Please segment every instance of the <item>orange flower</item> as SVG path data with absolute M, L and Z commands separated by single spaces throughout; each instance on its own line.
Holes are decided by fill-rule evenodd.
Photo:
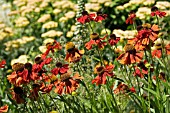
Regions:
M 24 64 L 20 63 L 16 63 L 12 65 L 12 68 L 14 71 L 12 74 L 7 76 L 7 78 L 9 81 L 11 83 L 16 86 L 20 86 L 21 84 L 25 84 L 29 82 L 28 74 L 28 70 L 24 68 Z
M 170 55 L 170 44 L 168 44 L 165 46 L 166 52 L 167 53 L 165 54 Z
M 162 54 L 162 49 L 155 49 L 157 50 L 153 50 L 152 53 L 152 57 L 155 58 L 153 57 L 161 58 Z
M 83 53 L 84 55 L 84 50 L 77 50 L 79 49 L 75 48 L 75 44 L 74 46 L 73 42 L 68 42 L 65 47 L 67 52 L 66 55 L 65 60 L 69 62 L 75 62 L 73 63 L 80 61 L 80 58 L 81 60 Z
M 5 59 L 4 61 L 3 59 L 0 63 L 0 68 L 4 68 L 6 63 Z
M 159 29 L 158 25 L 155 25 L 155 23 L 152 27 L 150 24 L 146 23 L 147 24 L 143 24 L 141 28 L 138 32 L 137 36 L 135 38 L 131 39 L 129 39 L 128 43 L 132 44 L 136 44 L 135 45 L 136 50 L 143 50 L 150 44 L 152 45 L 154 41 L 158 38 Z
M 0 107 L 0 113 L 7 112 L 8 110 L 8 105 L 3 105 L 5 106 Z
M 104 67 L 102 66 L 96 67 L 96 73 L 99 74 L 95 77 L 96 78 L 92 80 L 92 84 L 96 83 L 96 85 L 106 84 L 106 76 L 114 77 L 112 76 L 114 76 L 113 71 L 114 66 L 112 65 L 107 65 Z
M 143 56 L 143 52 L 142 51 L 138 52 L 137 52 L 134 46 L 130 44 L 127 44 L 127 46 L 126 44 L 124 48 L 125 52 L 126 53 L 123 53 L 116 59 L 121 61 L 119 62 L 122 64 L 129 64 L 138 63 L 142 60 Z
M 62 95 L 64 93 L 65 94 L 69 94 L 76 90 L 79 86 L 79 80 L 81 80 L 84 78 L 82 77 L 77 73 L 72 77 L 71 76 L 71 72 L 66 72 L 68 73 L 63 74 L 60 76 L 60 80 L 54 83 L 56 87 L 55 92 L 55 93 L 59 93 L 57 94 Z
M 129 89 L 127 85 L 121 82 L 119 82 L 117 87 L 118 88 L 114 89 L 114 93 L 117 94 L 122 93 L 123 94 Z
M 106 35 L 102 38 L 101 39 L 97 33 L 94 33 L 90 35 L 91 40 L 85 44 L 86 49 L 90 50 L 91 48 L 92 50 L 92 45 L 97 45 L 99 49 L 100 47 L 100 49 L 104 48 L 105 44 L 106 45 L 108 44 L 106 42 L 102 42 L 102 40 L 103 40 L 109 35 Z
M 44 94 L 46 93 L 50 93 L 50 92 L 52 89 L 54 85 L 52 84 L 46 84 L 42 83 L 40 89 Z
M 43 59 L 47 57 L 46 56 L 49 54 L 50 50 L 53 54 L 54 53 L 54 49 L 61 50 L 62 48 L 62 47 L 59 42 L 58 43 L 55 39 L 53 43 L 47 43 L 46 45 L 47 49 L 45 53 L 42 54 L 42 57 Z
M 114 89 L 114 93 L 117 94 L 123 94 L 129 92 L 135 93 L 136 91 L 134 87 L 129 88 L 127 85 L 121 82 L 119 82 L 116 89 Z

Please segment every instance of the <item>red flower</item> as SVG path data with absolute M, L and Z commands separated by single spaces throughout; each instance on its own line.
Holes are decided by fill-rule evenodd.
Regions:
M 129 89 L 131 91 L 129 92 L 136 93 L 136 91 L 134 87 L 132 87 Z
M 65 60 L 69 62 L 75 62 L 73 63 L 80 61 L 80 58 L 81 60 L 83 53 L 84 55 L 84 50 L 77 50 L 79 49 L 75 48 L 75 45 L 71 42 L 69 42 L 65 45 L 67 46 L 65 47 L 67 52 L 66 55 Z
M 109 35 L 106 35 L 102 38 L 101 39 L 97 33 L 94 33 L 90 35 L 91 40 L 85 44 L 86 49 L 90 50 L 91 48 L 92 50 L 92 45 L 97 45 L 100 49 L 104 48 L 105 44 L 106 45 L 108 44 L 106 42 L 102 42 L 102 40 L 103 40 Z
M 142 60 L 143 56 L 143 52 L 139 51 L 141 52 L 137 52 L 134 46 L 130 44 L 127 44 L 127 46 L 126 44 L 124 48 L 125 52 L 126 53 L 123 53 L 116 59 L 121 61 L 119 62 L 122 64 L 129 64 L 138 63 Z
M 82 77 L 77 73 L 72 77 L 71 76 L 71 72 L 66 72 L 68 73 L 63 74 L 60 76 L 60 80 L 54 83 L 56 87 L 55 92 L 55 93 L 59 93 L 57 94 L 62 95 L 64 93 L 65 94 L 69 94 L 76 90 L 79 86 L 79 80 L 81 80 L 84 78 Z
M 106 19 L 107 18 L 107 14 L 102 14 L 101 12 L 97 12 L 97 16 L 95 17 L 94 21 L 99 22 L 100 22 Z
M 50 62 L 54 59 L 50 58 L 36 57 L 35 60 L 35 64 L 33 66 L 33 70 L 31 71 L 36 72 L 37 72 L 41 71 L 44 65 L 50 64 Z
M 77 21 L 83 24 L 87 23 L 94 20 L 95 14 L 95 13 L 90 14 L 89 15 L 87 11 L 83 11 L 82 14 L 82 16 L 78 18 L 77 17 Z
M 159 16 L 161 18 L 166 16 L 166 12 L 162 12 L 158 10 L 158 8 L 154 6 L 153 8 L 152 6 L 151 12 L 152 10 L 151 15 L 152 16 Z
M 96 67 L 96 73 L 99 74 L 95 77 L 96 78 L 92 80 L 92 84 L 96 83 L 96 85 L 106 84 L 106 76 L 114 77 L 112 76 L 114 76 L 113 71 L 114 66 L 112 65 L 106 65 L 105 67 L 101 66 L 100 67 Z
M 53 43 L 47 43 L 46 45 L 47 49 L 45 53 L 42 54 L 42 58 L 45 59 L 47 55 L 48 55 L 50 51 L 53 53 L 54 53 L 54 49 L 61 50 L 62 48 L 62 47 L 59 42 L 58 43 L 55 39 Z
M 131 12 L 129 16 L 126 20 L 126 24 L 133 24 L 134 22 L 135 17 L 136 19 L 136 14 L 133 12 Z
M 0 107 L 0 113 L 7 112 L 8 110 L 8 105 L 3 105 L 5 106 Z
M 6 63 L 5 59 L 4 61 L 3 59 L 0 63 L 0 68 L 4 68 Z
M 56 68 L 52 69 L 51 72 L 55 75 L 57 75 L 59 72 L 59 74 L 63 74 L 67 72 L 69 68 L 68 66 L 70 65 L 66 64 L 62 64 L 61 62 L 57 62 L 59 63 L 56 63 Z
M 116 37 L 116 35 L 115 34 L 111 34 L 110 37 L 110 39 L 108 41 L 111 46 L 115 45 L 119 42 L 120 38 L 121 37 Z

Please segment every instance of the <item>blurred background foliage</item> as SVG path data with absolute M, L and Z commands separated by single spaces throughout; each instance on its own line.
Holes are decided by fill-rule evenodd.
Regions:
M 62 44 L 64 44 L 72 39 L 76 34 L 76 13 L 78 9 L 77 2 L 76 0 L 1 0 L 0 3 L 0 60 L 4 59 L 8 62 L 5 68 L 0 70 L 0 103 L 1 101 L 9 103 L 9 100 L 6 94 L 4 93 L 6 89 L 10 88 L 5 76 L 11 73 L 11 65 L 17 62 L 25 63 L 28 62 L 33 62 L 35 57 L 45 51 L 45 45 L 52 40 L 50 39 L 55 39 Z M 131 38 L 136 34 L 131 30 L 134 27 L 126 24 L 125 21 L 131 11 L 136 12 L 137 20 L 137 25 L 141 25 L 141 24 L 146 22 L 150 22 L 151 17 L 150 16 L 151 11 L 150 8 L 155 5 L 162 11 L 166 11 L 167 15 L 164 19 L 163 18 L 160 22 L 163 27 L 164 35 L 164 39 L 170 39 L 170 33 L 170 2 L 166 1 L 158 0 L 86 0 L 85 9 L 89 12 L 95 12 L 100 11 L 108 15 L 107 19 L 102 26 L 101 24 L 93 24 L 95 31 L 101 31 L 100 35 L 105 33 L 104 27 L 109 33 L 114 33 L 122 39 L 127 38 Z M 153 22 L 157 23 L 156 22 L 156 18 L 153 18 Z

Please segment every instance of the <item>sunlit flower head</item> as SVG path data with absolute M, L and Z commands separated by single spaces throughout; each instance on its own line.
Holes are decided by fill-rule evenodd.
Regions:
M 76 62 L 80 61 L 80 58 L 81 60 L 83 53 L 84 55 L 84 50 L 78 50 L 75 46 L 73 42 L 68 42 L 65 46 L 66 51 L 66 55 L 65 60 L 68 62 Z
M 139 63 L 143 58 L 143 52 L 142 51 L 138 52 L 136 50 L 134 46 L 130 44 L 128 44 L 124 46 L 124 50 L 125 52 L 120 55 L 117 59 L 117 61 L 118 59 L 120 63 L 123 64 L 128 64 Z
M 83 77 L 81 77 L 77 72 L 72 78 L 71 73 L 72 72 L 67 72 L 67 73 L 60 75 L 60 80 L 59 81 L 55 83 L 55 88 L 56 86 L 55 91 L 55 93 L 57 93 L 61 95 L 64 94 L 70 94 L 74 91 L 79 87 L 79 81 L 83 79 Z

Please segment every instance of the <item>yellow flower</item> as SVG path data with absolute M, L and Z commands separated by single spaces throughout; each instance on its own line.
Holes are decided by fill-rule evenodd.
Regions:
M 47 43 L 51 43 L 54 42 L 54 39 L 50 38 L 48 38 L 44 40 L 43 43 L 45 46 Z
M 73 32 L 72 31 L 68 31 L 66 37 L 71 38 L 73 36 Z
M 15 19 L 15 23 L 17 27 L 24 27 L 28 25 L 30 23 L 26 17 L 19 17 L 16 21 Z
M 59 20 L 59 22 L 65 22 L 69 19 L 65 17 L 61 17 Z
M 53 13 L 57 15 L 58 14 L 62 11 L 61 10 L 57 8 L 53 10 Z
M 27 58 L 29 57 L 26 55 L 20 55 L 17 59 L 13 59 L 11 62 L 11 66 L 16 63 L 23 63 L 24 64 L 28 62 Z
M 62 34 L 63 36 L 63 32 L 59 31 L 51 30 L 47 32 L 42 34 L 41 37 L 52 37 L 50 38 L 58 36 L 59 38 Z
M 112 32 L 108 29 L 104 29 L 101 31 L 101 35 L 104 35 L 108 33 L 109 34 Z M 107 31 L 107 32 L 106 33 L 106 31 Z
M 47 49 L 46 46 L 39 46 L 39 50 L 43 53 L 45 53 Z
M 74 25 L 71 26 L 71 31 L 75 32 L 74 31 L 76 30 L 76 26 Z
M 44 24 L 43 24 L 42 28 L 46 28 L 47 29 L 52 28 L 56 28 L 58 25 L 58 23 L 53 21 L 50 21 L 48 22 Z
M 51 15 L 50 14 L 46 14 L 42 16 L 38 19 L 37 23 L 38 22 L 41 23 L 42 22 L 43 23 L 50 19 L 51 17 Z
M 67 18 L 71 18 L 75 17 L 75 12 L 71 11 L 70 11 L 66 13 L 65 14 L 66 19 Z

